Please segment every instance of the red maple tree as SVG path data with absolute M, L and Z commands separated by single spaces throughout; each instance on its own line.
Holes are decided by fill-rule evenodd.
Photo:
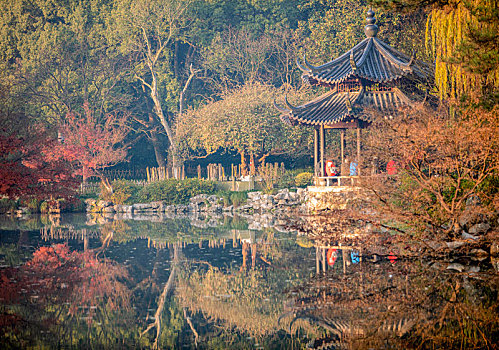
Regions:
M 68 198 L 73 197 L 79 182 L 73 177 L 68 163 L 61 157 L 53 154 L 58 142 L 50 136 L 45 129 L 39 126 L 32 126 L 22 132 L 1 130 L 0 135 L 0 195 L 10 198 L 23 198 L 36 197 L 45 199 L 50 198 Z M 19 136 L 23 134 L 28 136 Z
M 124 114 L 112 113 L 105 115 L 102 121 L 98 120 L 92 113 L 87 102 L 84 106 L 85 115 L 80 115 L 73 112 L 67 114 L 65 120 L 60 126 L 59 130 L 63 138 L 63 142 L 58 147 L 58 152 L 53 152 L 56 157 L 60 155 L 65 159 L 71 162 L 75 168 L 75 174 L 82 176 L 84 183 L 89 176 L 98 175 L 103 181 L 107 181 L 102 170 L 120 163 L 126 159 L 129 145 L 124 142 L 129 132 L 127 124 L 128 116 Z

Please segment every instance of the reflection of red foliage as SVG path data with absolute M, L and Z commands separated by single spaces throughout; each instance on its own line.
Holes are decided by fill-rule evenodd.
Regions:
M 125 269 L 106 260 L 99 261 L 92 252 L 84 252 L 70 251 L 67 245 L 59 244 L 51 247 L 41 247 L 34 254 L 32 260 L 22 267 L 17 269 L 6 269 L 1 271 L 0 278 L 0 299 L 6 304 L 15 304 L 26 298 L 42 307 L 49 305 L 61 306 L 65 303 L 69 303 L 69 316 L 77 316 L 78 312 L 87 312 L 88 322 L 92 322 L 92 317 L 98 307 L 113 310 L 120 308 L 128 308 L 130 293 L 126 286 L 118 280 L 128 277 Z

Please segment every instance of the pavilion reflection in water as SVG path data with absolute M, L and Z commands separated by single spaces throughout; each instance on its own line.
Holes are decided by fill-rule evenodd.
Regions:
M 471 347 L 487 346 L 497 330 L 497 289 L 498 277 L 493 269 L 488 277 L 467 273 L 457 273 L 448 268 L 449 264 L 419 259 L 402 259 L 392 254 L 381 256 L 363 253 L 364 247 L 316 245 L 315 265 L 316 275 L 288 292 L 285 311 L 279 318 L 281 325 L 286 320 L 292 335 L 305 323 L 323 330 L 323 335 L 313 338 L 306 347 L 312 349 L 427 348 L 453 348 L 467 344 Z M 470 267 L 469 271 L 476 271 L 480 269 Z M 491 268 L 486 263 L 483 268 Z

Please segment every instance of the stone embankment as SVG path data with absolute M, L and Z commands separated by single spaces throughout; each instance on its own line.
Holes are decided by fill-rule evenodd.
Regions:
M 249 192 L 247 201 L 238 206 L 224 206 L 224 199 L 215 195 L 209 195 L 201 194 L 191 198 L 189 204 L 180 204 L 172 205 L 162 201 L 158 201 L 147 203 L 139 203 L 131 205 L 125 205 L 117 204 L 107 201 L 90 199 L 86 200 L 87 208 L 87 212 L 107 214 L 121 213 L 133 215 L 142 214 L 169 213 L 183 214 L 188 213 L 237 213 L 287 212 L 291 211 L 304 212 L 307 210 L 306 204 L 307 200 L 307 190 L 299 188 L 296 192 L 285 189 L 280 190 L 275 194 L 265 194 L 261 192 Z
M 367 222 L 377 223 L 381 220 L 370 205 L 368 195 L 358 187 L 338 187 L 332 188 L 310 187 L 306 189 L 298 189 L 294 191 L 283 189 L 274 194 L 268 194 L 261 192 L 249 192 L 247 201 L 237 206 L 224 205 L 224 199 L 215 195 L 199 195 L 191 198 L 188 205 L 169 205 L 162 201 L 129 205 L 120 205 L 105 201 L 87 200 L 87 212 L 99 214 L 101 220 L 124 219 L 160 221 L 166 218 L 188 217 L 206 223 L 205 219 L 215 222 L 223 215 L 236 215 L 247 218 L 251 229 L 258 230 L 269 227 L 273 227 L 287 232 L 292 227 L 296 227 L 299 233 L 310 235 L 313 239 L 327 241 L 336 240 L 353 244 L 361 238 L 373 239 L 373 234 L 389 231 L 382 225 L 374 225 Z M 429 237 L 425 240 L 425 245 L 435 251 L 454 250 L 470 244 L 478 245 L 485 239 L 493 241 L 490 254 L 497 253 L 497 237 L 490 237 L 490 233 L 497 232 L 497 215 L 491 217 L 483 214 L 480 201 L 477 197 L 468 200 L 454 232 L 455 238 L 447 242 Z M 335 215 L 313 215 L 334 211 Z
M 365 208 L 365 194 L 359 188 L 353 187 L 319 188 L 311 187 L 309 189 L 299 188 L 294 190 L 282 189 L 274 194 L 269 194 L 259 191 L 249 192 L 247 201 L 238 205 L 224 205 L 224 199 L 215 195 L 209 195 L 201 194 L 191 198 L 188 204 L 180 204 L 172 205 L 162 201 L 124 205 L 117 204 L 107 201 L 90 199 L 86 201 L 88 212 L 108 214 L 116 213 L 137 214 L 170 213 L 190 213 L 281 213 L 314 214 L 331 210 L 358 209 Z

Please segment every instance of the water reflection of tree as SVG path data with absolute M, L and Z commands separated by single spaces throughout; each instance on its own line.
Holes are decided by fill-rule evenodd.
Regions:
M 185 243 L 197 243 L 201 240 L 205 240 L 220 234 L 220 228 L 214 227 L 201 228 L 192 225 L 188 219 L 181 219 L 175 220 L 166 219 L 160 222 L 125 220 L 118 220 L 103 224 L 101 227 L 106 232 L 114 231 L 114 236 L 113 240 L 119 243 L 124 243 L 138 239 L 147 239 L 156 245 L 160 248 L 164 248 L 171 244 L 175 244 L 179 242 Z
M 409 262 L 399 261 L 395 264 L 387 263 L 368 264 L 362 263 L 350 266 L 345 274 L 330 272 L 315 277 L 293 290 L 290 294 L 291 307 L 282 315 L 282 319 L 291 319 L 290 324 L 302 318 L 326 331 L 326 336 L 312 341 L 310 345 L 315 348 L 329 344 L 338 348 L 472 348 L 495 348 L 498 340 L 497 330 L 499 326 L 497 314 L 499 308 L 497 288 L 499 280 L 496 274 L 485 278 L 466 274 L 459 274 L 439 269 L 437 263 L 431 267 L 419 261 Z
M 7 324 L 1 336 L 4 344 L 42 347 L 47 346 L 90 346 L 89 341 L 94 346 L 112 346 L 118 338 L 125 342 L 133 337 L 133 328 L 125 326 L 133 324 L 129 316 L 131 292 L 123 281 L 129 277 L 124 268 L 105 259 L 96 259 L 94 252 L 71 252 L 67 245 L 60 244 L 52 247 L 43 247 L 37 250 L 29 262 L 18 269 L 5 269 L 1 271 L 1 291 L 3 303 L 2 318 Z
M 187 307 L 195 313 L 201 313 L 208 322 L 217 323 L 220 330 L 225 335 L 238 331 L 252 337 L 264 338 L 276 334 L 278 329 L 278 318 L 283 308 L 282 292 L 290 286 L 290 279 L 302 279 L 308 272 L 302 265 L 304 256 L 296 251 L 294 243 L 279 241 L 274 237 L 272 231 L 268 232 L 255 241 L 243 240 L 236 243 L 240 248 L 244 256 L 245 250 L 249 260 L 251 253 L 251 267 L 249 262 L 240 266 L 233 265 L 225 269 L 219 269 L 207 263 L 187 262 L 179 272 L 179 288 L 177 296 L 181 304 Z

